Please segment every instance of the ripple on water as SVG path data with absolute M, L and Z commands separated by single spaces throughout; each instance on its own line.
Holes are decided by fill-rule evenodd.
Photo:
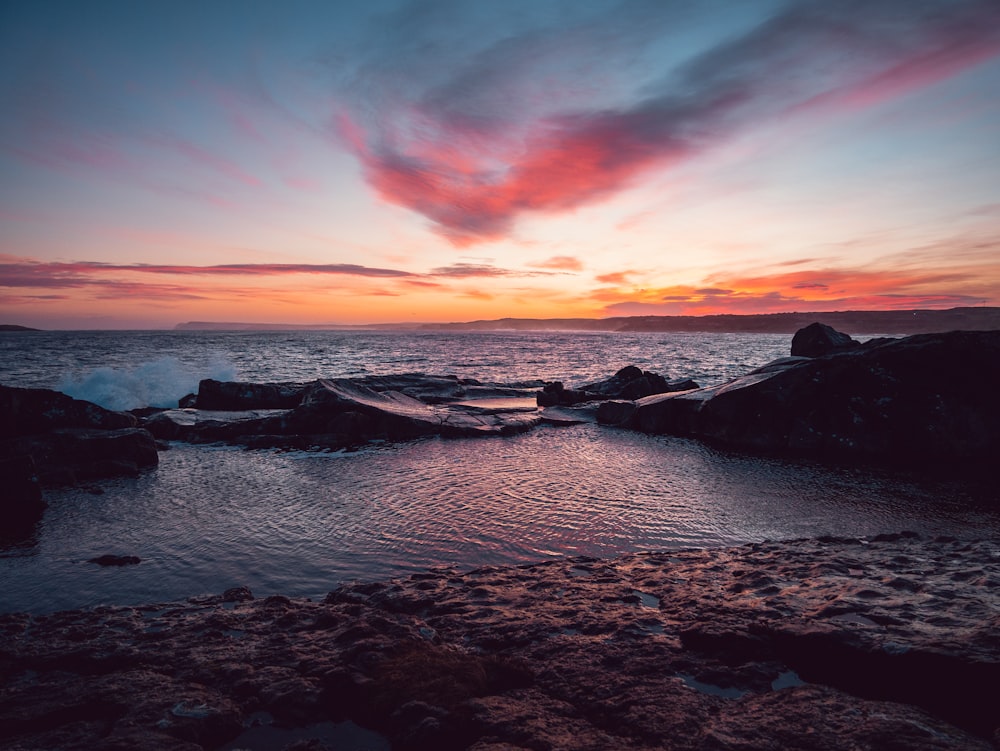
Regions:
M 53 493 L 34 548 L 10 551 L 0 562 L 1 609 L 42 611 L 102 603 L 133 603 L 168 600 L 247 584 L 258 596 L 273 593 L 319 597 L 345 580 L 386 578 L 441 564 L 470 568 L 478 565 L 535 562 L 554 555 L 610 556 L 638 550 L 706 546 L 824 534 L 859 535 L 903 529 L 952 534 L 998 534 L 997 514 L 976 510 L 964 488 L 922 485 L 899 475 L 768 460 L 716 451 L 694 442 L 583 425 L 570 428 L 542 427 L 525 435 L 503 438 L 422 441 L 370 447 L 355 453 L 273 452 L 177 444 L 162 455 L 160 468 L 139 478 L 107 482 L 103 496 L 69 491 Z M 102 553 L 139 554 L 143 564 L 118 570 L 102 569 L 84 561 Z

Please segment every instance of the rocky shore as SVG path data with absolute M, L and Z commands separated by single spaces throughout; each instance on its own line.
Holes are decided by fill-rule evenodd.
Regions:
M 320 603 L 274 596 L 258 599 L 245 587 L 182 602 L 32 615 L 0 614 L 0 747 L 14 751 L 162 749 L 426 749 L 490 751 L 629 748 L 731 751 L 794 749 L 1000 749 L 1000 540 L 923 539 L 901 532 L 862 540 L 831 538 L 750 544 L 730 549 L 653 552 L 606 560 L 574 558 L 516 567 L 429 571 L 399 580 L 343 586 Z M 924 335 L 863 343 L 818 324 L 796 334 L 792 355 L 723 385 L 705 388 L 626 366 L 605 381 L 568 387 L 555 381 L 500 384 L 420 374 L 268 384 L 206 382 L 177 409 L 118 413 L 50 391 L 0 386 L 1 538 L 29 534 L 45 510 L 42 487 L 147 471 L 172 441 L 223 442 L 254 448 L 293 447 L 344 449 L 374 440 L 509 435 L 547 423 L 598 422 L 613 428 L 692 437 L 740 450 L 824 459 L 900 463 L 987 478 L 1000 451 L 1000 331 Z M 94 564 L 127 567 L 139 558 L 102 555 Z
M 1000 541 L 922 540 L 904 532 L 865 540 L 832 538 L 751 544 L 735 548 L 635 554 L 612 560 L 564 559 L 530 566 L 431 571 L 399 580 L 342 587 L 319 603 L 276 596 L 256 600 L 246 588 L 177 603 L 32 615 L 0 615 L 0 745 L 8 749 L 150 750 L 363 748 L 512 750 L 517 749 L 825 749 L 987 749 L 1000 747 L 1000 708 L 995 687 L 1000 679 Z
M 167 441 L 222 442 L 254 448 L 350 449 L 375 440 L 400 441 L 429 436 L 465 438 L 517 434 L 545 423 L 564 425 L 587 421 L 650 433 L 696 438 L 728 448 L 780 456 L 900 464 L 955 473 L 989 475 L 991 459 L 1000 453 L 1000 331 L 960 331 L 859 342 L 818 322 L 795 333 L 791 355 L 723 384 L 704 388 L 690 379 L 671 380 L 629 365 L 603 381 L 567 388 L 562 382 L 482 383 L 473 379 L 419 373 L 294 383 L 247 383 L 206 380 L 175 409 L 146 409 L 116 413 L 50 390 L 0 386 L 0 482 L 13 491 L 0 507 L 0 514 L 29 527 L 42 511 L 41 487 L 138 473 L 157 464 L 157 451 L 168 448 Z
M 793 339 L 792 355 L 720 385 L 703 388 L 689 378 L 673 381 L 630 365 L 604 381 L 567 388 L 563 383 L 484 384 L 470 379 L 416 374 L 358 379 L 332 379 L 303 384 L 255 384 L 203 381 L 184 409 L 165 411 L 146 418 L 143 426 L 158 438 L 199 442 L 224 441 L 252 447 L 352 447 L 374 439 L 401 440 L 430 435 L 453 437 L 504 435 L 526 431 L 544 422 L 563 424 L 586 421 L 651 433 L 697 438 L 731 448 L 782 456 L 902 464 L 970 473 L 983 472 L 990 458 L 1000 454 L 1000 331 L 955 332 L 859 342 L 820 323 L 800 330 Z

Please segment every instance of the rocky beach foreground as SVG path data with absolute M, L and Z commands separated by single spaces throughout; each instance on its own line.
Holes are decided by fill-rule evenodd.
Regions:
M 866 539 L 828 538 L 748 544 L 737 548 L 651 552 L 608 560 L 567 558 L 526 566 L 431 570 L 405 579 L 343 586 L 320 602 L 275 596 L 258 599 L 245 587 L 182 602 L 0 617 L 0 748 L 16 750 L 381 749 L 710 749 L 715 750 L 1000 749 L 1000 540 L 922 539 L 911 533 L 890 533 Z M 422 374 L 264 384 L 206 382 L 177 409 L 115 413 L 52 391 L 0 386 L 0 481 L 4 485 L 2 538 L 29 538 L 45 511 L 44 488 L 148 471 L 172 441 L 223 442 L 258 449 L 297 447 L 345 450 L 374 440 L 510 435 L 547 423 L 599 422 L 609 427 L 700 439 L 738 450 L 823 460 L 886 463 L 980 478 L 994 487 L 993 465 L 1000 454 L 1000 332 L 955 332 L 859 343 L 818 323 L 795 334 L 792 356 L 708 389 L 627 366 L 605 381 L 567 388 L 559 382 L 493 384 Z M 135 565 L 138 556 L 100 556 L 95 565 Z
M 575 558 L 517 567 L 430 571 L 401 580 L 344 586 L 319 603 L 276 596 L 256 600 L 246 588 L 170 604 L 106 608 L 41 615 L 0 615 L 0 746 L 8 749 L 195 750 L 218 748 L 282 748 L 507 749 L 909 749 L 987 749 L 1000 747 L 998 684 L 1000 680 L 1000 541 L 963 541 L 892 534 L 865 540 L 832 538 L 751 544 L 735 548 L 636 554 L 610 560 Z

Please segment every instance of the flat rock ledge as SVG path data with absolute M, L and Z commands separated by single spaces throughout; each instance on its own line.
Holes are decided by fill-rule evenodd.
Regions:
M 7 749 L 238 749 L 256 724 L 302 728 L 348 719 L 377 733 L 395 749 L 707 749 L 732 751 L 754 749 L 988 749 L 1000 747 L 1000 540 L 921 539 L 905 532 L 863 540 L 832 538 L 750 544 L 735 548 L 634 554 L 611 560 L 572 558 L 518 567 L 487 567 L 468 572 L 440 568 L 394 581 L 343 586 L 320 602 L 273 596 L 257 600 L 245 587 L 180 603 L 74 611 L 45 615 L 0 615 L 0 746 Z M 320 749 L 330 747 L 307 739 L 268 748 Z

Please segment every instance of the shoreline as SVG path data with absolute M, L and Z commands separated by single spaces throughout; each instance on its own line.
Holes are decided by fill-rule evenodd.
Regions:
M 980 688 L 1000 679 L 999 540 L 923 539 L 906 532 L 861 540 L 829 537 L 716 548 L 630 554 L 611 559 L 572 558 L 515 566 L 430 570 L 401 579 L 343 586 L 320 603 L 277 596 L 255 599 L 245 587 L 180 603 L 99 608 L 37 616 L 2 614 L 0 741 L 14 748 L 214 748 L 249 739 L 262 725 L 319 731 L 321 724 L 349 720 L 391 740 L 393 748 L 568 749 L 634 747 L 684 749 L 789 748 L 808 741 L 811 748 L 844 749 L 890 741 L 911 749 L 990 749 L 1000 744 L 994 703 Z

